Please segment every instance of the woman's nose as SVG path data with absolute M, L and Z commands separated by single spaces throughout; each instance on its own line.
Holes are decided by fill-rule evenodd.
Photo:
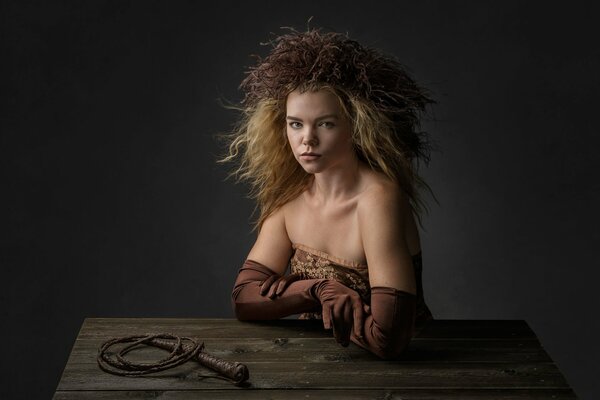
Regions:
M 316 145 L 318 142 L 317 136 L 315 134 L 314 128 L 310 127 L 309 126 L 306 130 L 305 134 L 303 137 L 303 142 L 301 142 L 305 145 Z

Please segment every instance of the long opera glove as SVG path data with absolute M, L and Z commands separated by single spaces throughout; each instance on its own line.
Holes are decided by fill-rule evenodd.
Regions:
M 393 359 L 399 357 L 407 347 L 414 334 L 416 310 L 416 295 L 394 288 L 380 286 L 371 288 L 371 298 L 370 315 L 367 314 L 364 323 L 363 338 L 358 337 L 354 331 L 351 335 L 351 340 L 357 345 L 366 349 L 384 359 Z
M 358 293 L 335 280 L 327 279 L 311 279 L 301 280 L 294 274 L 282 277 L 260 263 L 250 260 L 246 260 L 238 275 L 232 294 L 232 304 L 236 317 L 240 320 L 260 320 L 277 319 L 288 315 L 308 312 L 323 311 L 323 321 L 325 329 L 333 329 L 334 339 L 344 346 L 349 346 L 351 329 L 362 330 L 363 326 L 363 304 Z
M 261 294 L 261 287 L 265 281 L 273 282 L 272 276 L 280 276 L 265 266 L 252 260 L 246 260 L 240 269 L 232 293 L 232 306 L 237 319 L 242 320 L 263 320 L 278 319 L 289 315 L 310 312 L 320 311 L 321 303 L 315 293 L 316 285 L 325 280 L 321 279 L 298 280 L 291 282 L 280 295 L 272 299 Z
M 238 320 L 264 320 L 281 318 L 285 316 L 306 312 L 313 312 L 323 310 L 319 296 L 326 298 L 324 287 L 334 289 L 339 282 L 323 279 L 296 280 L 287 285 L 284 291 L 272 299 L 260 294 L 266 292 L 264 282 L 273 283 L 272 276 L 279 276 L 267 267 L 253 260 L 246 260 L 239 272 L 232 293 L 232 305 Z M 363 337 L 358 337 L 354 328 L 350 337 L 353 342 L 384 359 L 396 358 L 403 352 L 413 335 L 416 310 L 416 296 L 406 292 L 386 287 L 372 287 L 370 314 L 364 315 Z

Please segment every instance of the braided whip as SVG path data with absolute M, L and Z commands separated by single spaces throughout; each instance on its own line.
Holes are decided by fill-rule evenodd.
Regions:
M 203 377 L 212 377 L 227 380 L 239 385 L 249 378 L 248 368 L 244 364 L 222 360 L 203 351 L 204 343 L 198 343 L 189 337 L 181 337 L 170 334 L 148 334 L 146 335 L 137 335 L 114 338 L 108 340 L 101 345 L 98 352 L 97 361 L 102 371 L 121 376 L 138 376 L 157 372 L 176 367 L 192 359 L 196 360 L 202 365 L 211 369 L 224 376 L 206 375 L 199 375 Z M 159 361 L 152 363 L 136 363 L 124 358 L 124 355 L 142 344 L 164 349 L 170 351 L 169 356 Z M 118 343 L 133 343 L 121 349 L 112 359 L 112 353 L 108 353 L 109 348 Z

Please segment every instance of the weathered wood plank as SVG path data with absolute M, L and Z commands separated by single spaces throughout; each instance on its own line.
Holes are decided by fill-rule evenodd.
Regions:
M 362 389 L 366 388 L 395 389 L 427 388 L 432 389 L 502 389 L 529 389 L 543 388 L 569 389 L 567 382 L 553 363 L 492 363 L 454 364 L 450 367 L 446 364 L 431 364 L 419 365 L 388 361 L 366 362 L 357 363 L 313 363 L 265 362 L 247 363 L 250 373 L 249 387 L 260 389 Z M 101 372 L 94 363 L 68 363 L 57 390 L 148 390 L 237 389 L 229 383 L 222 380 L 200 377 L 213 372 L 195 364 L 188 363 L 171 370 L 144 377 L 130 378 L 116 376 Z
M 299 361 L 306 362 L 357 362 L 378 360 L 377 356 L 353 344 L 345 348 L 337 344 L 333 338 L 293 338 L 260 339 L 252 338 L 239 339 L 235 338 L 211 338 L 204 340 L 206 351 L 215 356 L 228 360 L 243 362 Z M 551 362 L 552 360 L 536 340 L 466 340 L 418 339 L 411 342 L 402 359 L 403 362 L 436 363 L 485 362 Z M 68 363 L 95 363 L 97 352 L 104 339 L 80 339 L 75 342 Z M 149 347 L 142 347 L 127 355 L 131 359 L 147 362 L 165 357 L 165 351 Z M 124 346 L 118 345 L 111 350 L 116 352 Z
M 318 321 L 283 319 L 279 320 L 243 322 L 232 319 L 170 318 L 86 318 L 80 332 L 79 339 L 90 339 L 96 337 L 119 336 L 134 333 L 171 332 L 177 334 L 199 337 L 203 339 L 210 338 L 273 338 L 282 336 L 287 337 L 331 337 L 331 332 L 323 329 L 322 322 Z M 500 339 L 536 339 L 535 335 L 525 321 L 519 320 L 433 320 L 420 333 L 416 338 L 428 338 L 487 339 L 491 338 Z
M 290 400 L 309 399 L 324 400 L 336 399 L 355 400 L 373 399 L 398 400 L 438 400 L 442 399 L 455 400 L 467 399 L 472 400 L 521 400 L 525 399 L 540 400 L 544 399 L 569 400 L 577 398 L 572 391 L 567 389 L 505 390 L 430 390 L 426 389 L 408 390 L 376 390 L 356 389 L 352 390 L 303 390 L 299 391 L 281 390 L 245 390 L 243 394 L 235 390 L 220 390 L 168 391 L 57 391 L 53 400 L 101 400 L 140 399 L 193 400 L 204 398 L 219 400 L 233 399 L 262 400 L 275 399 Z
M 243 322 L 232 319 L 156 318 L 87 318 L 84 322 L 78 338 L 83 339 L 89 339 L 97 337 L 122 336 L 130 334 L 161 333 L 172 333 L 177 335 L 197 337 L 202 339 L 211 338 L 258 338 L 283 336 L 288 337 L 328 337 L 332 334 L 324 330 L 321 322 L 317 321 L 283 320 L 252 322 Z
M 571 399 L 576 398 L 564 378 L 543 349 L 530 327 L 523 321 L 506 321 L 436 320 L 431 322 L 411 343 L 402 361 L 383 361 L 352 343 L 347 349 L 339 346 L 323 328 L 321 322 L 290 319 L 254 322 L 241 322 L 234 319 L 152 318 L 89 318 L 84 321 L 54 399 L 160 398 L 171 399 L 212 398 L 217 399 L 238 398 L 244 392 L 244 398 L 334 398 L 357 399 L 369 398 L 394 399 L 507 399 L 542 398 Z M 250 380 L 243 389 L 221 379 L 202 377 L 216 373 L 192 362 L 162 373 L 136 378 L 124 378 L 105 373 L 98 368 L 95 358 L 100 344 L 111 337 L 145 333 L 169 333 L 197 338 L 204 342 L 210 353 L 225 359 L 246 363 L 250 370 Z M 143 348 L 128 355 L 133 359 L 147 361 L 164 357 L 164 351 L 150 348 Z

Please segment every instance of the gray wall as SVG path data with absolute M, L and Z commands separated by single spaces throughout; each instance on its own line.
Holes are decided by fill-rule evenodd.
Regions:
M 282 26 L 304 27 L 309 16 L 316 16 L 311 24 L 349 33 L 352 37 L 397 55 L 436 96 L 435 119 L 424 124 L 442 149 L 422 171 L 440 201 L 425 219 L 427 231 L 423 233 L 425 294 L 437 318 L 498 319 L 526 319 L 581 398 L 599 397 L 594 378 L 600 331 L 594 308 L 599 304 L 592 290 L 597 276 L 598 204 L 598 98 L 600 61 L 596 5 L 521 4 L 517 2 L 390 2 L 373 8 L 336 0 L 320 6 L 316 1 L 290 3 L 262 1 L 248 5 L 217 2 L 209 7 L 198 2 L 71 2 L 2 2 L 1 9 L 2 67 L 0 160 L 2 164 L 1 339 L 11 341 L 2 348 L 0 398 L 49 398 L 55 389 L 84 317 L 232 317 L 229 296 L 234 277 L 253 240 L 249 220 L 254 205 L 245 197 L 245 188 L 224 180 L 227 171 L 213 162 L 220 149 L 212 136 L 230 129 L 235 115 L 219 106 L 216 98 L 241 99 L 237 88 L 252 53 L 265 54 L 259 43 Z

